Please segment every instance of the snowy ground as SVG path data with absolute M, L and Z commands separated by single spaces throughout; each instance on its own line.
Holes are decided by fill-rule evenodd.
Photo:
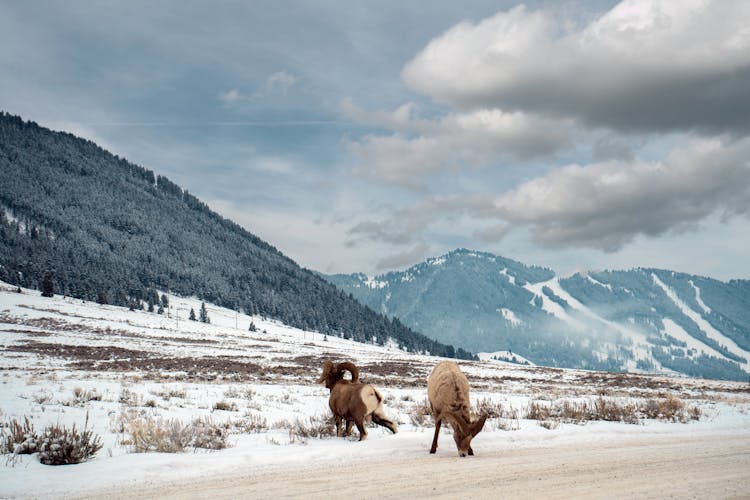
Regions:
M 0 497 L 50 497 L 88 495 L 123 487 L 133 487 L 252 471 L 295 469 L 373 458 L 427 458 L 434 428 L 428 415 L 425 419 L 426 379 L 438 359 L 293 329 L 277 323 L 209 306 L 210 325 L 186 320 L 191 307 L 198 313 L 201 302 L 172 296 L 169 316 L 95 304 L 65 297 L 43 298 L 36 291 L 22 290 L 0 283 L 0 424 L 28 417 L 38 431 L 52 424 L 82 428 L 88 414 L 89 428 L 102 437 L 103 449 L 87 463 L 57 467 L 41 465 L 35 455 L 0 456 Z M 750 386 L 746 383 L 553 369 L 491 361 L 460 362 L 472 385 L 472 402 L 494 410 L 483 431 L 474 441 L 474 451 L 523 449 L 551 445 L 581 447 L 610 442 L 666 437 L 750 435 Z M 385 397 L 386 410 L 400 425 L 396 436 L 378 427 L 369 428 L 369 440 L 359 443 L 352 439 L 303 437 L 298 430 L 326 421 L 328 390 L 315 383 L 324 359 L 354 361 L 360 368 L 362 380 L 376 385 Z M 229 432 L 229 448 L 216 451 L 199 449 L 181 453 L 134 453 L 121 423 L 125 417 L 176 419 L 186 423 L 202 416 Z M 543 421 L 525 418 L 532 404 L 589 403 L 602 399 L 621 405 L 672 396 L 701 418 L 683 423 L 644 418 L 637 424 L 599 421 L 577 424 L 551 419 Z M 438 457 L 456 457 L 454 442 L 447 431 L 441 438 Z M 259 330 L 247 331 L 251 320 Z

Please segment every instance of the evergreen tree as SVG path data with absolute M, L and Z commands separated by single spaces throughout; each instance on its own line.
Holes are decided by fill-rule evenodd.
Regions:
M 53 297 L 54 293 L 54 284 L 52 278 L 51 273 L 46 273 L 43 280 L 41 285 L 42 293 L 42 297 Z
M 249 331 L 252 332 L 256 332 L 257 330 L 257 328 L 253 321 L 251 321 L 249 327 Z
M 160 303 L 157 310 L 158 315 L 159 313 L 160 315 L 164 313 L 164 309 L 162 305 Z
M 108 300 L 106 291 L 104 290 L 100 290 L 97 297 L 97 302 L 100 304 L 104 305 L 108 304 Z
M 210 319 L 208 315 L 206 307 L 205 302 L 202 302 L 200 312 L 200 322 L 206 323 L 210 323 Z
M 196 316 L 193 308 L 191 308 L 190 311 L 189 316 L 189 320 L 194 321 L 196 321 Z

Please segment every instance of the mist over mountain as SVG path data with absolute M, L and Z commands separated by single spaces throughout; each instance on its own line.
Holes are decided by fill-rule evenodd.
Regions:
M 231 221 L 219 216 L 200 200 L 166 178 L 109 153 L 93 143 L 67 133 L 55 132 L 4 112 L 0 115 L 0 281 L 32 288 L 52 287 L 55 293 L 113 304 L 140 307 L 160 301 L 159 291 L 197 297 L 224 307 L 280 320 L 288 325 L 361 341 L 383 344 L 391 340 L 404 349 L 454 357 L 471 357 L 470 353 L 435 341 L 408 328 L 398 320 L 373 312 L 311 271 L 301 268 L 278 250 Z
M 551 270 L 527 265 L 492 254 L 459 249 L 440 257 L 429 259 L 404 271 L 388 273 L 371 278 L 361 274 L 327 276 L 330 281 L 372 308 L 386 315 L 401 319 L 408 326 L 474 352 L 512 351 L 534 363 L 550 366 L 620 371 L 675 372 L 697 377 L 748 380 L 750 370 L 750 280 L 719 281 L 714 279 L 658 269 L 641 269 L 579 273 L 561 278 Z

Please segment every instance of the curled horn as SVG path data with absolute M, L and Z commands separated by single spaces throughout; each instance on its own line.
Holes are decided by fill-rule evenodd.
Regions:
M 341 362 L 336 365 L 336 371 L 339 372 L 346 370 L 350 372 L 352 376 L 352 382 L 358 382 L 359 378 L 359 372 L 357 367 L 353 363 L 349 362 Z
M 325 360 L 323 366 L 323 372 L 320 377 L 317 381 L 316 383 L 322 383 L 326 381 L 329 377 L 330 373 L 334 370 L 334 366 L 332 362 L 329 360 Z

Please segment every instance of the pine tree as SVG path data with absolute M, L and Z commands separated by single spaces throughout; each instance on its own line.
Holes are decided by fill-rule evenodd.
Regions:
M 42 297 L 53 297 L 54 293 L 54 282 L 53 284 L 51 273 L 46 273 L 42 282 L 42 287 L 41 285 L 42 293 Z
M 103 305 L 108 304 L 108 300 L 106 291 L 104 290 L 100 290 L 97 297 L 97 301 L 98 303 Z
M 189 316 L 189 320 L 194 321 L 196 321 L 196 316 L 193 308 L 191 308 L 190 311 Z
M 200 322 L 206 323 L 210 323 L 210 319 L 208 316 L 207 310 L 204 302 L 203 301 L 201 306 L 200 313 Z
M 249 326 L 249 331 L 252 332 L 256 332 L 257 330 L 257 328 L 253 321 L 252 320 Z

